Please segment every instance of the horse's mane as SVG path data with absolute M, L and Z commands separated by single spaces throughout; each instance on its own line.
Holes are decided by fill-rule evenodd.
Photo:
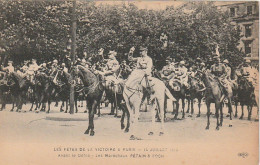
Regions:
M 97 76 L 89 70 L 86 68 L 80 65 L 75 66 L 78 68 L 79 71 L 80 69 L 79 76 L 82 80 L 83 82 L 84 84 L 84 82 L 89 84 L 89 85 L 98 80 Z

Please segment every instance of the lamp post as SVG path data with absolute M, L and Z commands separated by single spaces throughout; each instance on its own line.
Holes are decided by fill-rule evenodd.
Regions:
M 71 36 L 71 41 L 72 39 L 71 46 L 71 58 L 72 68 L 75 64 L 75 60 L 76 48 L 76 27 L 77 29 L 76 20 L 76 0 L 73 1 L 72 14 L 72 26 L 71 31 L 72 29 Z M 74 114 L 74 89 L 75 87 L 74 74 L 72 71 L 72 81 L 70 89 L 70 114 Z

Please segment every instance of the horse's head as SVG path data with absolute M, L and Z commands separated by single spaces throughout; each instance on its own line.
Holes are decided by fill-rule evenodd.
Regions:
M 179 79 L 175 78 L 172 80 L 172 83 L 170 85 L 174 91 L 180 91 L 181 89 L 181 81 Z
M 251 82 L 248 82 L 250 81 L 246 78 L 242 76 L 239 76 L 238 81 L 239 88 L 246 91 L 254 91 L 254 87 Z

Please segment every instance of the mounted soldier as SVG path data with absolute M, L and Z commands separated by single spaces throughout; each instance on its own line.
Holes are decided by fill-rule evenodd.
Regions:
M 186 89 L 189 88 L 188 81 L 188 70 L 185 66 L 185 62 L 184 61 L 180 61 L 179 66 L 179 67 L 175 69 L 175 73 L 176 73 L 175 77 L 170 80 L 169 84 L 173 89 L 173 86 L 171 86 L 172 84 L 173 79 L 179 79 L 182 87 L 185 87 Z
M 173 60 L 169 57 L 167 57 L 166 60 L 166 65 L 162 68 L 161 73 L 161 75 L 160 73 L 162 79 L 166 82 L 168 83 L 168 81 L 172 79 L 175 74 L 175 62 L 173 62 Z
M 256 99 L 257 105 L 258 107 L 259 105 L 258 100 L 259 96 L 259 92 L 258 94 L 259 88 L 258 90 L 259 84 L 259 73 L 257 69 L 251 66 L 250 65 L 250 60 L 246 60 L 245 64 L 242 66 L 241 71 L 242 76 L 246 78 L 249 81 L 250 85 L 254 87 L 254 91 Z
M 224 91 L 223 91 L 228 99 L 231 99 L 232 95 L 233 95 L 232 90 L 231 84 L 229 80 L 228 79 L 227 70 L 224 64 L 222 63 L 220 63 L 220 59 L 219 56 L 214 56 L 215 64 L 212 65 L 210 69 L 212 74 L 215 75 L 215 79 L 216 77 L 218 81 L 220 86 L 221 86 Z M 224 96 L 222 96 L 221 101 L 224 99 Z
M 141 85 L 144 87 L 146 87 L 147 92 L 149 93 L 153 92 L 152 90 L 151 77 L 151 73 L 153 66 L 153 62 L 151 58 L 152 57 L 149 57 L 147 53 L 148 51 L 149 50 L 145 47 L 140 47 L 140 51 L 141 57 L 133 58 L 135 57 L 129 56 L 129 61 L 136 61 L 136 68 L 130 75 L 128 79 L 128 82 L 130 82 L 138 78 L 144 79 L 146 81 L 141 81 L 141 83 L 146 83 Z M 132 48 L 131 48 L 131 49 L 135 50 Z

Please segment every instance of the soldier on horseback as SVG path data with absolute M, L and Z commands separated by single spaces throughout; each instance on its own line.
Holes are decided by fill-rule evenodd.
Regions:
M 173 75 L 172 73 L 175 72 L 175 64 L 176 63 L 172 62 L 171 58 L 167 57 L 169 58 L 166 58 L 166 65 L 163 67 L 161 73 L 162 71 L 161 77 L 166 80 L 170 80 L 171 79 Z
M 130 82 L 135 79 L 136 79 L 137 75 L 138 77 L 142 77 L 145 81 L 139 82 L 142 83 L 146 83 L 141 85 L 147 90 L 147 91 L 149 95 L 153 92 L 152 87 L 151 80 L 152 82 L 151 75 L 151 74 L 153 66 L 153 62 L 151 58 L 152 57 L 149 57 L 147 53 L 148 51 L 149 50 L 145 47 L 140 47 L 141 55 L 141 57 L 135 58 L 134 58 L 131 56 L 129 56 L 129 61 L 136 61 L 137 63 L 136 68 L 130 75 L 128 81 Z
M 232 95 L 233 95 L 232 93 L 232 89 L 230 81 L 228 79 L 227 70 L 224 64 L 222 63 L 220 63 L 220 58 L 218 56 L 214 56 L 215 62 L 216 63 L 212 65 L 210 69 L 212 74 L 215 75 L 215 79 L 216 77 L 218 81 L 222 88 L 224 93 L 227 98 L 231 99 Z M 222 96 L 221 101 L 224 99 L 224 96 Z

